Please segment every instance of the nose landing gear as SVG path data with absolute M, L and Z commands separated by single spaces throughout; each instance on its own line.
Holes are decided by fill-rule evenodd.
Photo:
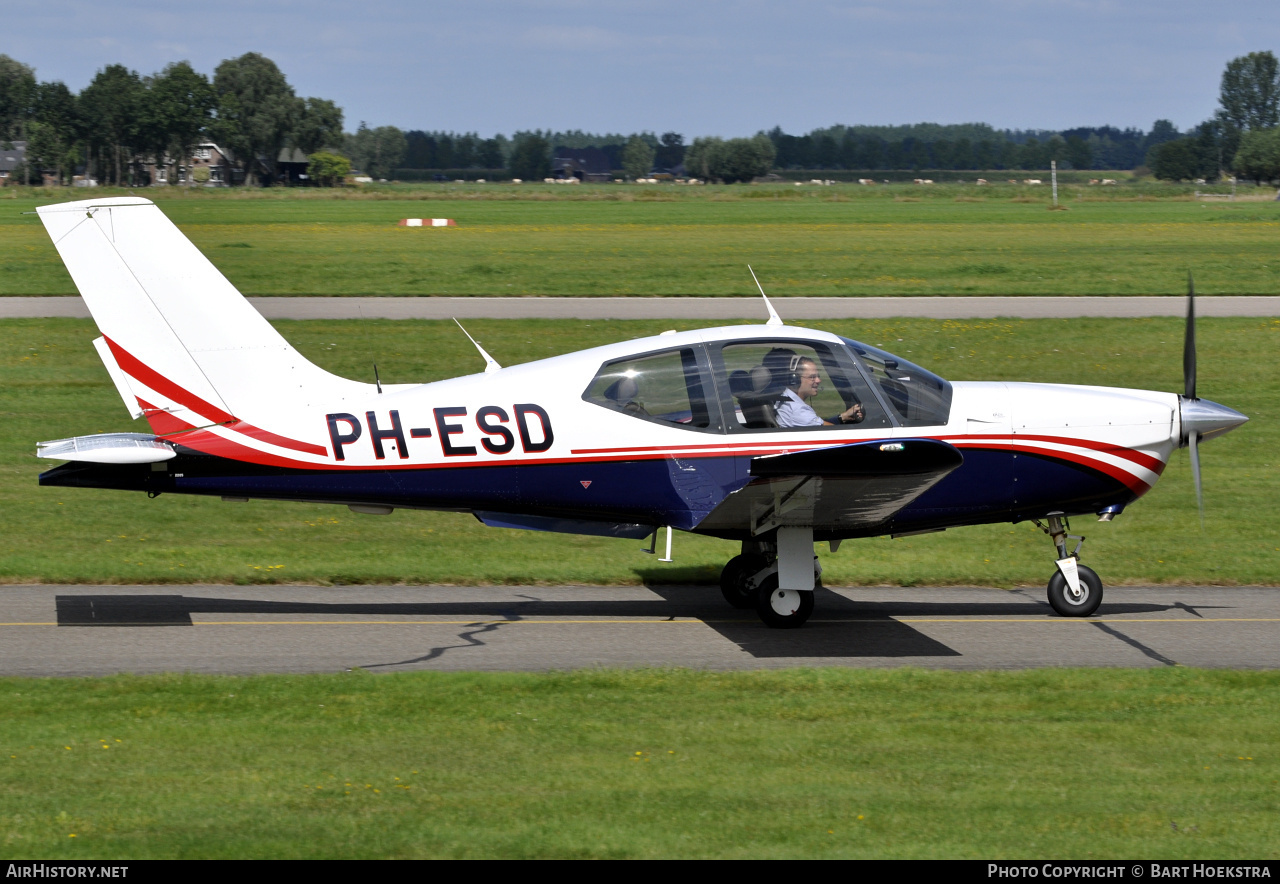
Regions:
M 1048 601 L 1055 612 L 1064 617 L 1087 617 L 1096 612 L 1102 600 L 1103 588 L 1100 578 L 1092 569 L 1078 563 L 1079 553 L 1085 539 L 1082 535 L 1069 534 L 1069 523 L 1063 513 L 1052 513 L 1047 518 L 1047 525 L 1034 518 L 1033 523 L 1051 537 L 1058 554 L 1057 570 L 1049 581 L 1047 589 Z M 1074 550 L 1068 555 L 1067 548 L 1067 539 L 1074 539 L 1078 541 Z

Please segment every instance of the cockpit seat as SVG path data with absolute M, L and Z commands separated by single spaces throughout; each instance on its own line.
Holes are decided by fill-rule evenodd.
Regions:
M 749 371 L 743 370 L 734 371 L 729 378 L 730 391 L 735 398 L 741 410 L 746 427 L 754 429 L 776 428 L 778 426 L 776 405 L 781 393 L 781 387 L 776 383 L 771 369 L 760 364 Z
M 620 378 L 608 387 L 603 396 L 619 410 L 632 414 L 648 415 L 647 411 L 637 400 L 639 393 L 638 384 L 634 378 L 625 376 Z

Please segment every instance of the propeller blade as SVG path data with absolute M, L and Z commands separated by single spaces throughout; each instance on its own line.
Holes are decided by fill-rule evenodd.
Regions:
M 1204 513 L 1201 472 L 1198 451 L 1199 432 L 1192 430 L 1188 438 L 1188 445 L 1192 470 L 1196 492 L 1201 528 L 1204 524 Z
M 1188 275 L 1188 306 L 1185 330 L 1183 362 L 1185 397 L 1189 399 L 1196 399 L 1196 341 L 1195 334 L 1194 285 L 1192 276 L 1189 270 Z

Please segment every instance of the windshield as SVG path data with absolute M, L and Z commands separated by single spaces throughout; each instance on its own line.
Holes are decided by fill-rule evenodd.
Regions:
M 947 424 L 952 400 L 952 387 L 950 383 L 934 374 L 912 363 L 885 351 L 847 338 L 841 338 L 864 365 L 903 425 L 909 427 Z

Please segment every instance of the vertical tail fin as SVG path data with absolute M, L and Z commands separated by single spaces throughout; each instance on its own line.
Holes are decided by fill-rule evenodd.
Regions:
M 213 265 L 151 201 L 133 196 L 47 205 L 36 210 L 104 337 L 117 371 L 128 377 L 121 396 L 129 389 L 143 413 L 167 412 L 195 426 L 236 419 L 273 424 L 272 418 L 315 403 L 337 401 L 361 391 L 367 386 L 334 376 L 310 363 L 280 336 Z

